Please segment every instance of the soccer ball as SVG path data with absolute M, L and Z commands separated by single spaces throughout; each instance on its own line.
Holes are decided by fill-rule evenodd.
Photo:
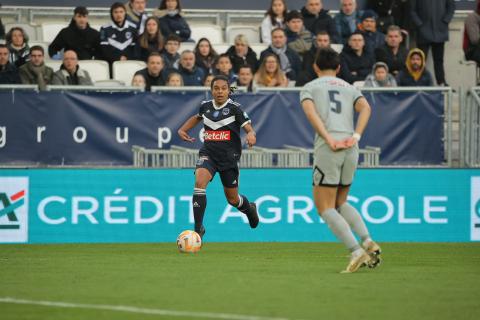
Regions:
M 190 230 L 186 230 L 182 232 L 181 232 L 179 236 L 177 238 L 177 246 L 180 252 L 185 253 L 194 253 L 199 251 L 201 247 L 202 243 L 201 237 L 200 236 L 197 232 Z

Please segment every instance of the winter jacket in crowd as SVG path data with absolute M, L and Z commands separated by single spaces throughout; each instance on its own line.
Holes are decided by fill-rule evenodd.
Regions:
M 159 17 L 160 28 L 163 36 L 166 38 L 171 34 L 174 34 L 180 37 L 183 42 L 190 40 L 191 30 L 187 22 L 183 17 L 181 13 L 176 10 L 172 12 L 165 10 L 155 10 L 153 15 Z
M 339 41 L 338 34 L 334 19 L 330 15 L 328 10 L 322 9 L 317 16 L 312 14 L 304 7 L 300 10 L 304 20 L 304 27 L 315 35 L 320 31 L 326 31 L 329 35 L 332 43 L 336 43 Z
M 387 65 L 383 62 L 376 62 L 372 68 L 372 72 L 369 74 L 365 80 L 364 86 L 367 87 L 396 87 L 397 85 L 395 78 L 392 74 L 389 73 L 389 70 Z M 376 79 L 375 74 L 376 69 L 378 68 L 381 67 L 385 68 L 385 69 L 387 73 L 385 80 L 381 80 Z
M 301 57 L 302 57 L 304 53 L 308 52 L 312 46 L 313 38 L 313 34 L 308 30 L 304 28 L 300 33 L 293 32 L 287 27 L 285 31 L 287 38 L 287 44 L 289 48 L 293 50 Z
M 48 48 L 49 57 L 52 57 L 62 50 L 66 51 L 71 50 L 75 51 L 79 60 L 90 60 L 99 56 L 100 32 L 87 25 L 87 29 L 79 29 L 73 19 L 72 19 L 68 27 L 62 29 L 55 38 Z
M 47 85 L 51 84 L 54 72 L 51 68 L 43 64 L 39 66 L 35 66 L 30 62 L 26 62 L 23 66 L 19 68 L 19 73 L 22 84 L 38 85 L 40 90 L 45 90 Z
M 455 9 L 455 5 L 454 0 L 411 0 L 411 17 L 417 31 L 417 45 L 433 43 L 442 43 L 449 40 L 449 35 L 448 26 L 453 17 Z
M 89 85 L 93 85 L 93 83 L 88 72 L 85 70 L 81 69 L 77 65 L 76 71 L 72 74 L 68 72 L 65 68 L 63 63 L 59 70 L 54 73 L 52 80 L 52 85 L 83 85 L 87 86 Z
M 7 44 L 9 51 L 9 61 L 18 68 L 19 68 L 30 60 L 30 48 L 28 44 L 23 44 L 25 45 L 21 48 L 16 48 L 11 45 L 13 44 L 9 44 L 8 46 Z
M 361 22 L 361 18 L 364 12 L 357 10 L 351 14 L 353 15 L 347 16 L 341 11 L 334 17 L 334 21 L 336 26 L 338 37 L 338 42 L 342 44 L 347 44 L 350 36 L 357 28 L 358 24 Z
M 12 64 L 8 61 L 7 64 L 2 66 L 0 66 L 0 84 L 20 84 L 21 82 L 18 69 Z
M 253 69 L 253 73 L 255 73 L 258 67 L 258 61 L 256 53 L 249 47 L 248 48 L 247 54 L 245 57 L 241 57 L 237 55 L 235 50 L 235 46 L 231 46 L 226 52 L 229 56 L 232 64 L 234 73 L 238 73 L 241 66 L 248 65 Z
M 367 76 L 371 71 L 372 67 L 375 62 L 374 54 L 366 50 L 363 50 L 360 56 L 348 45 L 344 47 L 344 48 L 340 56 L 341 58 L 341 64 L 340 77 L 351 84 L 357 81 L 364 81 Z
M 145 90 L 150 91 L 152 86 L 164 86 L 166 82 L 165 80 L 166 78 L 164 72 L 163 72 L 165 69 L 157 76 L 156 77 L 149 74 L 148 70 L 149 69 L 145 68 L 144 69 L 137 71 L 134 76 L 137 75 L 142 75 L 146 81 L 146 85 Z
M 285 55 L 288 60 L 290 66 L 287 70 L 283 64 L 282 66 L 282 60 L 279 54 L 275 53 L 271 46 L 270 46 L 262 52 L 259 61 L 259 65 L 261 64 L 266 54 L 271 53 L 276 54 L 279 59 L 281 68 L 285 73 L 289 80 L 296 81 L 297 77 L 301 70 L 302 63 L 300 58 L 298 54 L 287 46 L 285 51 Z
M 424 52 L 419 49 L 412 49 L 409 53 L 406 60 L 406 68 L 400 71 L 396 79 L 398 86 L 433 86 L 433 79 L 431 73 L 426 69 L 425 58 Z M 422 64 L 421 69 L 417 71 L 413 70 L 410 62 L 410 58 L 412 54 L 419 54 L 422 59 Z
M 405 67 L 405 63 L 407 55 L 407 50 L 402 46 L 400 46 L 396 54 L 393 53 L 392 49 L 387 44 L 375 50 L 376 61 L 380 61 L 386 63 L 389 69 L 389 73 L 396 74 Z
M 184 84 L 184 86 L 203 86 L 205 75 L 204 70 L 196 66 L 194 66 L 192 70 L 189 70 L 184 68 L 180 65 L 178 69 L 178 73 L 182 76 Z

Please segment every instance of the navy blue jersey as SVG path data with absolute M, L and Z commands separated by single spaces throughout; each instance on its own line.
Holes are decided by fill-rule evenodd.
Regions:
M 126 19 L 122 27 L 112 22 L 101 27 L 100 32 L 100 42 L 103 58 L 108 61 L 111 62 L 119 60 L 122 55 L 127 57 L 129 59 L 133 59 L 135 52 L 135 40 L 137 33 L 136 25 Z
M 220 171 L 236 167 L 241 155 L 242 147 L 240 129 L 251 121 L 246 113 L 241 110 L 241 104 L 228 99 L 226 103 L 221 106 L 215 106 L 213 100 L 206 101 L 202 102 L 197 116 L 203 119 L 204 123 L 204 144 L 200 151 L 200 155 L 205 155 L 210 157 L 217 166 Z

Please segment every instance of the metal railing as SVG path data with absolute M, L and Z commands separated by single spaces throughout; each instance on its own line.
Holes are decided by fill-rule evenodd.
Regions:
M 460 94 L 461 99 L 460 106 L 460 161 L 463 166 L 472 167 L 480 167 L 480 87 L 472 87 L 464 94 Z

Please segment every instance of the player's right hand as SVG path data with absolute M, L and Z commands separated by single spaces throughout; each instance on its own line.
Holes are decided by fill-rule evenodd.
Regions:
M 181 139 L 185 141 L 192 142 L 196 141 L 195 140 L 195 138 L 189 136 L 187 132 L 183 130 L 178 130 L 178 133 Z

